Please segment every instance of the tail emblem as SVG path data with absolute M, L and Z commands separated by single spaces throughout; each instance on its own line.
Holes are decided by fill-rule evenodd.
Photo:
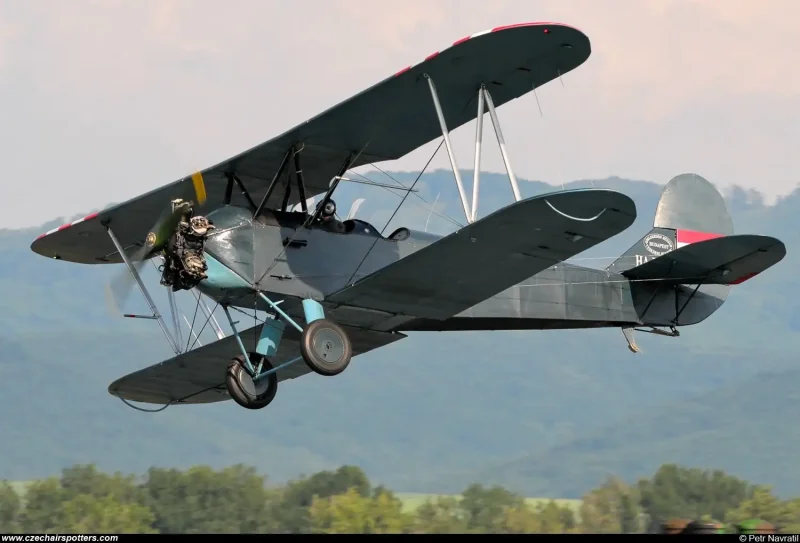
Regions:
M 672 240 L 666 235 L 658 233 L 653 233 L 646 236 L 643 240 L 643 244 L 646 250 L 655 256 L 661 256 L 674 250 L 674 245 Z

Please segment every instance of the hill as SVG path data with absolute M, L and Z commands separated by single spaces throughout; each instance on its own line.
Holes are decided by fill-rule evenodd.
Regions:
M 503 484 L 514 491 L 545 493 L 555 489 L 567 496 L 581 496 L 593 481 L 601 481 L 613 473 L 630 480 L 646 477 L 665 460 L 678 463 L 688 461 L 699 467 L 709 467 L 721 462 L 727 472 L 744 479 L 762 477 L 771 483 L 778 494 L 793 495 L 800 486 L 794 444 L 800 443 L 800 430 L 793 422 L 800 414 L 800 368 L 786 371 L 761 373 L 757 377 L 735 385 L 726 386 L 693 398 L 649 409 L 565 444 L 489 469 L 466 475 L 463 480 L 479 480 L 494 484 Z
M 28 250 L 33 237 L 63 222 L 58 220 L 36 229 L 0 231 L 0 384 L 0 407 L 5 416 L 0 478 L 23 480 L 50 475 L 70 464 L 96 462 L 101 469 L 140 473 L 152 464 L 181 467 L 201 463 L 219 467 L 238 462 L 254 465 L 277 481 L 344 464 L 361 465 L 373 479 L 406 491 L 454 492 L 446 488 L 430 488 L 431 482 L 491 474 L 487 468 L 529 455 L 559 458 L 557 452 L 641 413 L 662 409 L 757 377 L 760 371 L 780 372 L 795 367 L 800 305 L 790 293 L 800 291 L 794 272 L 798 260 L 792 249 L 798 235 L 796 212 L 800 207 L 797 193 L 769 207 L 755 194 L 736 189 L 728 196 L 737 231 L 773 234 L 786 241 L 790 252 L 782 265 L 738 287 L 721 311 L 703 324 L 685 330 L 680 339 L 640 336 L 641 355 L 630 354 L 619 330 L 420 334 L 355 360 L 347 372 L 333 379 L 311 376 L 283 385 L 276 402 L 263 412 L 247 412 L 230 403 L 198 407 L 176 406 L 156 415 L 136 412 L 106 393 L 108 383 L 123 374 L 167 358 L 170 352 L 153 322 L 108 318 L 102 286 L 119 267 L 91 267 L 46 260 Z M 661 187 L 651 182 L 612 179 L 571 184 L 613 187 L 633 196 L 640 212 L 630 230 L 577 258 L 601 268 L 648 231 Z M 357 192 L 367 197 L 359 216 L 381 228 L 401 199 L 383 188 L 345 185 L 336 198 L 343 215 Z M 462 221 L 450 172 L 424 174 L 416 187 L 425 201 L 437 201 L 436 212 Z M 419 206 L 418 196 L 411 196 L 386 230 L 406 224 L 444 233 L 456 225 Z M 574 496 L 596 484 L 589 469 L 582 482 L 563 472 L 529 495 Z M 481 215 L 510 201 L 510 190 L 504 175 L 482 175 Z M 680 438 L 696 428 L 689 424 L 678 437 L 666 429 L 652 431 L 680 449 Z M 556 188 L 539 182 L 522 182 L 523 194 L 531 195 Z M 778 482 L 783 473 L 767 469 L 758 480 Z M 767 405 L 751 417 L 783 418 Z M 411 172 L 390 174 L 408 185 L 417 176 Z M 684 447 L 687 465 L 704 456 Z M 725 468 L 728 454 L 712 463 Z M 591 454 L 575 457 L 590 466 Z

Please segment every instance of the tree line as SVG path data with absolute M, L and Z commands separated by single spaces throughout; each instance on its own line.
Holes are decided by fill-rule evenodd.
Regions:
M 578 509 L 543 500 L 530 504 L 524 497 L 499 486 L 470 485 L 459 497 L 432 497 L 411 510 L 389 488 L 372 484 L 360 468 L 346 465 L 334 471 L 324 471 L 277 486 L 271 484 L 252 467 L 237 465 L 219 470 L 200 465 L 186 470 L 151 468 L 143 477 L 104 473 L 92 465 L 79 465 L 63 470 L 60 476 L 27 482 L 23 485 L 0 482 L 0 533 L 476 533 L 642 533 L 663 531 L 664 524 L 682 519 L 715 521 L 730 531 L 735 524 L 754 519 L 771 524 L 777 531 L 800 533 L 800 499 L 783 500 L 773 494 L 769 487 L 752 484 L 719 470 L 710 471 L 663 464 L 654 475 L 630 485 L 613 476 L 585 495 Z

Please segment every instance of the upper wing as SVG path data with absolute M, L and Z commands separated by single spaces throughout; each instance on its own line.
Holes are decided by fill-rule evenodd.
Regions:
M 257 203 L 261 200 L 288 149 L 297 144 L 308 197 L 325 191 L 349 155 L 361 153 L 351 167 L 399 158 L 440 136 L 441 132 L 424 73 L 428 73 L 436 85 L 444 115 L 451 130 L 476 118 L 477 88 L 485 81 L 497 107 L 576 68 L 590 56 L 589 39 L 580 30 L 554 23 L 530 23 L 495 28 L 457 41 L 450 47 L 428 56 L 423 62 L 403 69 L 380 83 L 279 136 L 202 172 L 206 182 L 207 203 L 197 211 L 206 214 L 223 203 L 228 182 L 226 172 L 235 172 Z M 141 242 L 168 202 L 174 198 L 192 198 L 191 179 L 183 179 L 44 234 L 32 244 L 32 250 L 44 256 L 82 263 L 122 262 L 101 223 L 108 220 L 123 246 Z M 276 190 L 271 195 L 267 207 L 279 207 L 284 190 Z M 235 188 L 232 195 L 234 204 L 246 205 L 246 201 Z M 293 190 L 290 204 L 299 202 L 297 190 Z
M 678 284 L 712 284 L 731 285 L 740 283 L 762 272 L 782 260 L 787 252 L 783 242 L 771 237 L 758 235 L 732 235 L 702 241 L 681 247 L 636 267 L 623 271 L 622 275 L 634 280 L 655 280 Z
M 226 368 L 231 359 L 241 353 L 233 335 L 203 346 L 160 363 L 129 374 L 111 383 L 108 389 L 111 394 L 131 401 L 160 404 L 171 402 L 182 403 L 210 403 L 230 399 L 225 384 Z M 399 333 L 385 333 L 344 326 L 352 342 L 354 357 L 406 337 Z M 286 326 L 277 354 L 269 360 L 275 367 L 298 356 L 300 335 L 294 327 Z M 299 361 L 277 372 L 279 381 L 291 379 L 307 374 L 312 371 L 303 361 Z M 239 333 L 244 345 L 255 345 L 263 325 L 259 325 Z
M 327 297 L 326 302 L 409 316 L 445 319 L 459 313 L 555 264 L 584 251 L 624 230 L 632 224 L 636 216 L 635 203 L 628 197 L 615 191 L 600 189 L 583 189 L 542 195 L 517 202 L 469 225 Z

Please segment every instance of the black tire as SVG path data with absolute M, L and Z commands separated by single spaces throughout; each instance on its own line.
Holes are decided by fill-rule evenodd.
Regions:
M 245 365 L 243 356 L 239 355 L 229 363 L 226 376 L 226 386 L 229 394 L 236 403 L 245 408 L 254 410 L 264 408 L 272 402 L 277 392 L 278 382 L 277 373 L 273 373 L 254 382 Z M 261 355 L 256 353 L 249 353 L 250 363 L 255 369 L 263 359 L 261 372 L 267 371 L 273 368 L 269 361 Z
M 318 319 L 307 326 L 301 335 L 300 348 L 302 357 L 308 366 L 316 373 L 326 376 L 334 376 L 344 371 L 349 364 L 352 357 L 352 347 L 349 337 L 343 328 L 337 324 L 326 319 Z

